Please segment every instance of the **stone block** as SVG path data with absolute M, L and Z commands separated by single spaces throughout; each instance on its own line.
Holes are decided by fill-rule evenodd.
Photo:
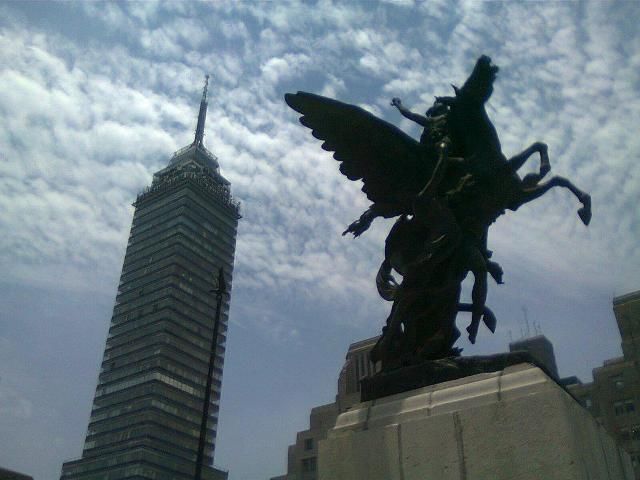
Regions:
M 616 445 L 614 441 L 574 399 L 540 369 L 527 363 L 509 367 L 499 372 L 480 374 L 360 403 L 338 417 L 335 426 L 319 444 L 318 480 L 541 480 L 630 480 L 634 478 L 629 456 Z

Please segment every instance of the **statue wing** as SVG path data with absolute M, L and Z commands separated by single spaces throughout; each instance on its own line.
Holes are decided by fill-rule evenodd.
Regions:
M 322 149 L 333 152 L 333 157 L 340 162 L 340 171 L 351 180 L 363 180 L 364 184 L 362 190 L 372 202 L 393 203 L 411 201 L 424 185 L 434 168 L 435 160 L 426 154 L 426 150 L 416 141 L 396 127 L 359 107 L 321 96 L 305 92 L 298 92 L 294 94 L 286 94 L 285 99 L 288 105 L 301 114 L 300 123 L 311 129 L 314 137 L 324 141 Z

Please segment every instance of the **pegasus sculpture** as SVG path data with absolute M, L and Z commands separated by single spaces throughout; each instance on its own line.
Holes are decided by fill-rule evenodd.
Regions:
M 287 104 L 302 115 L 300 120 L 340 164 L 340 171 L 350 180 L 363 182 L 362 190 L 373 205 L 344 231 L 357 237 L 366 231 L 375 217 L 398 218 L 386 239 L 385 255 L 376 279 L 379 295 L 393 304 L 381 337 L 371 354 L 372 361 L 381 361 L 383 369 L 459 355 L 461 349 L 453 347 L 460 335 L 455 322 L 458 311 L 471 312 L 471 322 L 467 328 L 469 339 L 474 344 L 481 320 L 493 332 L 496 326 L 495 317 L 486 304 L 488 275 L 502 284 L 502 267 L 491 259 L 493 253 L 486 247 L 489 226 L 507 210 L 515 211 L 522 205 L 536 199 L 554 187 L 565 187 L 582 203 L 577 215 L 587 226 L 591 217 L 591 197 L 563 177 L 557 176 L 542 182 L 550 169 L 547 145 L 538 141 L 510 159 L 503 154 L 497 133 L 484 107 L 491 96 L 498 69 L 486 55 L 478 59 L 472 72 L 461 88 L 454 87 L 454 96 L 438 97 L 424 116 L 407 110 L 397 97 L 391 103 L 404 115 L 425 128 L 418 142 L 391 124 L 354 105 L 306 92 L 284 95 Z M 541 157 L 539 171 L 520 178 L 517 172 L 535 152 Z M 461 283 L 470 272 L 474 277 L 471 303 L 460 303 Z M 393 271 L 402 277 L 401 282 L 396 281 Z

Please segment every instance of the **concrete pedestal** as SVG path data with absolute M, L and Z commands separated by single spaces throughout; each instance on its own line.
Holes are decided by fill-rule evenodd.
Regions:
M 630 457 L 615 445 L 614 441 L 583 407 L 537 367 L 522 363 L 499 372 L 476 375 L 358 404 L 338 417 L 336 425 L 319 444 L 318 467 L 318 480 L 588 480 L 634 480 Z

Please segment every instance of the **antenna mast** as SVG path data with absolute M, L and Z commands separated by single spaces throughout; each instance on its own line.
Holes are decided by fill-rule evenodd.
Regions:
M 208 87 L 208 83 L 210 76 L 207 74 L 205 77 L 205 83 L 202 96 L 198 118 L 197 127 L 196 126 L 195 138 L 193 144 L 197 146 L 203 146 L 204 133 L 204 129 L 206 118 L 208 103 L 207 95 Z

